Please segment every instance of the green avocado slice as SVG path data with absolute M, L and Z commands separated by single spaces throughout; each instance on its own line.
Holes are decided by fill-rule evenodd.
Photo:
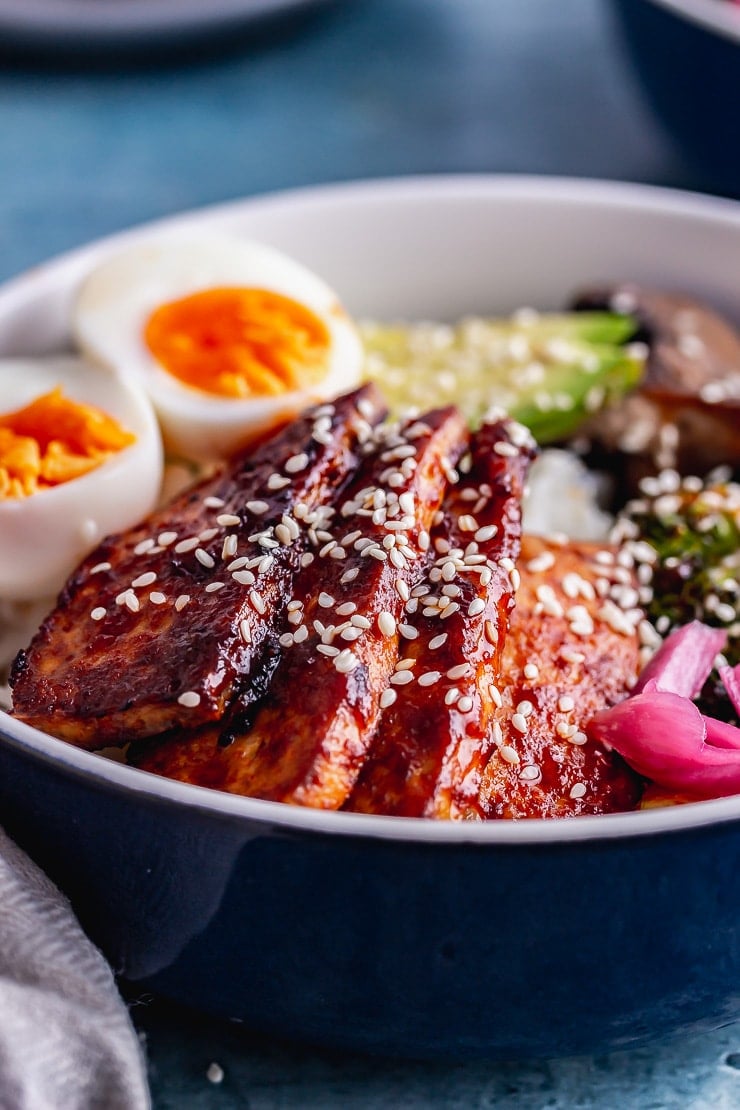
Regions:
M 540 314 L 524 311 L 509 319 L 466 318 L 453 325 L 425 322 L 388 324 L 360 323 L 360 329 L 366 352 L 365 373 L 382 388 L 393 411 L 456 403 L 475 427 L 491 406 L 499 406 L 531 429 L 540 444 L 560 441 L 576 433 L 583 421 L 635 387 L 643 375 L 647 351 L 642 344 L 626 345 L 637 329 L 636 321 L 627 316 L 598 311 L 557 314 Z

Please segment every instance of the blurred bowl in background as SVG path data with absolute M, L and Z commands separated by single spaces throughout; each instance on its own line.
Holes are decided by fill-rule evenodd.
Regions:
M 734 0 L 612 0 L 625 40 L 642 83 L 655 109 L 700 172 L 702 186 L 740 196 L 740 5 Z

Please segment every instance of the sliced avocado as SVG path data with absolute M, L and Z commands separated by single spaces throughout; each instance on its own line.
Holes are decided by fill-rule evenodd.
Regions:
M 640 380 L 644 367 L 644 351 L 623 346 L 635 332 L 637 326 L 631 318 L 607 312 L 585 312 L 541 315 L 524 311 L 509 319 L 466 318 L 453 325 L 424 322 L 389 324 L 363 323 L 360 328 L 366 351 L 366 376 L 379 384 L 394 411 L 455 402 L 475 426 L 492 405 L 500 406 L 530 428 L 541 444 L 562 440 L 575 433 L 584 419 L 633 388 Z

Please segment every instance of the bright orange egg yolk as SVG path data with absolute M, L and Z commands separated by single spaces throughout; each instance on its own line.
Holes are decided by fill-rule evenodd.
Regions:
M 38 397 L 25 407 L 14 412 L 0 415 L 0 500 L 19 499 L 72 480 L 95 468 L 109 456 L 134 442 L 135 436 L 126 430 L 112 417 L 92 406 L 76 402 L 64 396 L 60 386 Z
M 149 350 L 162 367 L 181 382 L 207 393 L 225 397 L 240 398 L 279 394 L 311 385 L 326 374 L 330 335 L 325 323 L 311 311 L 296 301 L 273 291 L 255 288 L 214 288 L 162 305 L 153 312 L 146 323 L 144 337 Z

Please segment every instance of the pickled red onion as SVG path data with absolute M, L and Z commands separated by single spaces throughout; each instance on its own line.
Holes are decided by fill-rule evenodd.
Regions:
M 719 668 L 719 675 L 736 712 L 740 715 L 740 664 L 734 667 L 724 666 Z
M 660 688 L 693 699 L 699 694 L 710 672 L 717 654 L 726 646 L 727 634 L 722 629 L 711 627 L 695 620 L 672 632 L 653 656 L 642 672 L 633 691 L 636 695 L 641 692 L 649 681 L 655 680 Z
M 725 633 L 694 621 L 671 635 L 644 670 L 632 696 L 615 706 L 596 715 L 588 725 L 588 732 L 596 740 L 618 752 L 637 773 L 668 790 L 704 799 L 740 793 L 740 728 L 702 715 L 691 699 L 699 693 L 726 638 Z M 720 667 L 720 675 L 735 708 L 740 712 L 740 671 L 739 667 Z

